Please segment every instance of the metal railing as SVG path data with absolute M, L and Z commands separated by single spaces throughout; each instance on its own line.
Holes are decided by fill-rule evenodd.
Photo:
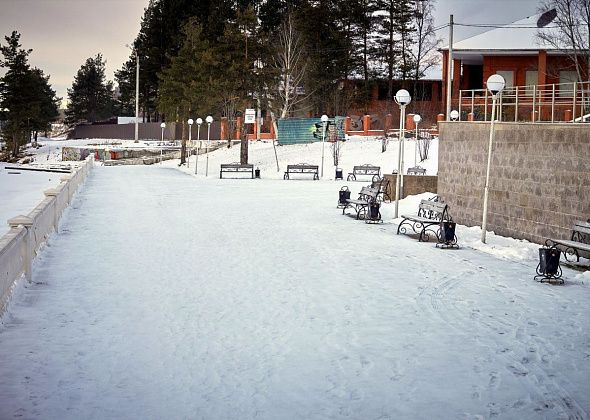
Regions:
M 502 92 L 497 101 L 497 115 L 499 121 L 530 122 L 590 122 L 590 81 L 569 83 L 507 87 Z M 459 115 L 459 120 L 488 121 L 491 117 L 492 97 L 487 89 L 459 90 L 459 99 L 453 104 L 458 107 Z

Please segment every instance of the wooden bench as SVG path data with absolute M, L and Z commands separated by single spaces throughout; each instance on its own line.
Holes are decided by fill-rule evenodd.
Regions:
M 381 178 L 381 171 L 379 166 L 375 166 L 371 164 L 363 164 L 365 165 L 354 166 L 352 172 L 348 174 L 347 181 L 356 181 L 356 176 L 372 176 L 373 181 L 377 180 Z
M 372 215 L 369 213 L 371 205 L 379 207 L 379 202 L 378 197 L 380 193 L 378 189 L 367 186 L 362 188 L 357 199 L 345 199 L 346 203 L 343 208 L 342 214 L 346 214 L 346 208 L 354 208 L 356 213 L 356 219 L 359 220 L 363 219 L 367 222 L 371 221 L 376 222 L 381 221 L 381 215 L 379 211 L 377 214 Z
M 252 164 L 231 163 L 229 164 L 220 164 L 220 179 L 223 178 L 223 173 L 237 173 L 250 172 L 252 180 L 254 177 L 254 165 Z
M 587 222 L 579 221 L 574 223 L 570 240 L 552 239 L 547 239 L 545 245 L 550 248 L 556 248 L 562 251 L 566 260 L 569 260 L 568 256 L 575 256 L 578 263 L 579 262 L 580 256 L 580 252 L 585 253 L 586 256 L 590 255 L 590 220 Z
M 426 173 L 426 169 L 419 166 L 414 167 L 408 168 L 407 173 L 409 175 L 425 175 Z
M 403 233 L 407 233 L 406 225 L 407 226 L 411 227 L 414 233 L 419 234 L 418 241 L 428 241 L 430 236 L 427 230 L 430 230 L 438 239 L 440 235 L 439 231 L 441 222 L 446 221 L 453 221 L 449 214 L 448 205 L 442 202 L 431 200 L 421 200 L 418 210 L 417 215 L 402 215 L 403 221 L 398 225 L 397 234 Z M 432 226 L 437 226 L 436 230 L 432 229 Z
M 287 170 L 284 174 L 284 179 L 286 180 L 290 179 L 288 174 L 313 174 L 313 180 L 319 180 L 319 165 L 312 165 L 305 163 L 301 163 L 299 164 L 295 164 L 287 165 Z

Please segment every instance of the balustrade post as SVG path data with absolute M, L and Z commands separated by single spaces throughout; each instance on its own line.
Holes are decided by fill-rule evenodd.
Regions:
M 32 266 L 33 246 L 31 238 L 33 227 L 33 219 L 27 216 L 20 215 L 14 218 L 8 220 L 8 225 L 12 228 L 16 228 L 19 226 L 23 226 L 26 230 L 24 245 L 24 249 L 21 248 L 21 254 L 23 258 L 24 264 L 24 273 L 26 278 L 28 282 L 32 282 Z

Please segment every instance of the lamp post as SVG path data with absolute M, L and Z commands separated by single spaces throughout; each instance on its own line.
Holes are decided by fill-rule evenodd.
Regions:
M 395 98 L 396 103 L 400 106 L 400 130 L 399 137 L 398 170 L 396 186 L 395 207 L 395 218 L 398 217 L 400 193 L 400 189 L 402 188 L 403 166 L 403 158 L 402 145 L 404 136 L 405 124 L 405 108 L 411 101 L 411 97 L 408 91 L 403 88 L 396 93 Z
M 203 121 L 201 118 L 197 118 L 196 122 L 198 127 L 198 144 L 196 158 L 195 170 L 195 174 L 197 174 L 198 166 L 198 160 L 200 149 L 200 128 Z
M 187 122 L 188 122 L 189 128 L 189 133 L 188 137 L 189 147 L 191 146 L 192 124 L 193 126 L 194 120 L 191 118 L 189 118 Z M 190 166 L 190 157 L 191 153 L 186 153 L 188 154 L 187 163 L 187 168 L 191 167 Z
M 160 145 L 161 151 L 161 159 L 160 164 L 162 164 L 163 158 L 163 153 L 164 135 L 164 130 L 166 126 L 166 125 L 163 121 L 160 125 L 161 129 L 161 141 Z
M 415 136 L 415 161 L 414 165 L 416 168 L 417 164 L 417 160 L 418 140 L 418 125 L 421 120 L 421 116 L 419 114 L 415 114 L 413 118 L 413 120 L 415 124 L 415 131 L 416 129 Z
M 501 75 L 495 74 L 487 78 L 487 88 L 492 95 L 492 109 L 490 130 L 488 152 L 487 166 L 484 190 L 483 216 L 482 219 L 482 233 L 481 240 L 484 244 L 486 241 L 487 213 L 488 209 L 489 176 L 490 174 L 492 150 L 494 134 L 494 127 L 496 115 L 496 102 L 498 95 L 500 95 L 505 86 L 505 80 Z
M 321 117 L 323 131 L 322 132 L 322 151 L 321 172 L 321 178 L 323 178 L 324 158 L 324 148 L 326 131 L 326 127 L 328 120 L 328 116 L 324 113 Z
M 208 176 L 208 162 L 209 158 L 208 154 L 210 145 L 210 128 L 211 124 L 213 121 L 213 117 L 209 115 L 209 116 L 206 117 L 206 121 L 208 125 L 207 134 L 207 149 L 206 168 L 206 176 Z
M 456 110 L 452 110 L 450 114 L 450 117 L 452 121 L 457 121 L 459 118 L 459 112 Z

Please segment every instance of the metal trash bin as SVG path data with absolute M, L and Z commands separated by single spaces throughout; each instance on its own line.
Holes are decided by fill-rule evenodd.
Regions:
M 351 192 L 347 186 L 343 186 L 340 190 L 339 192 L 339 196 L 337 208 L 347 207 L 347 199 L 350 199 Z
M 343 180 L 343 170 L 340 168 L 336 168 L 335 173 L 335 180 L 339 180 L 337 179 Z
M 257 168 L 254 170 L 254 174 L 255 178 L 260 178 L 260 170 L 261 169 Z
M 565 282 L 561 279 L 562 273 L 560 262 L 561 250 L 554 248 L 543 248 L 539 248 L 539 263 L 536 270 L 537 275 L 533 278 L 538 282 L 550 281 L 557 281 L 561 283 Z

